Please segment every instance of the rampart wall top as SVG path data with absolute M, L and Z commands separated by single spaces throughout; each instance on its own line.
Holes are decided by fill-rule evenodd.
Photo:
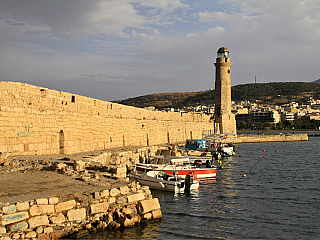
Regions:
M 153 111 L 119 104 L 83 96 L 66 92 L 58 91 L 19 82 L 0 81 L 0 106 L 15 107 L 28 107 L 28 110 L 33 109 L 37 111 L 60 111 L 85 114 L 99 115 L 114 118 L 126 119 L 126 118 L 146 120 L 178 121 L 189 121 L 206 122 L 210 121 L 210 117 L 206 115 L 197 113 L 177 113 L 179 112 L 170 113 L 157 111 Z

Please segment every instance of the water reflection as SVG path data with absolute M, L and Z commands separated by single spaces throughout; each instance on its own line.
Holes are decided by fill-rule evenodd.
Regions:
M 242 144 L 237 145 L 236 155 L 223 160 L 224 169 L 217 172 L 217 178 L 200 180 L 200 186 L 199 191 L 188 194 L 175 194 L 167 192 L 152 190 L 153 197 L 159 198 L 163 216 L 161 222 L 151 223 L 145 226 L 113 232 L 109 231 L 91 238 L 120 239 L 198 239 L 202 238 L 211 239 L 227 239 L 231 238 L 240 239 L 317 239 L 320 235 L 319 221 L 320 217 L 320 177 L 319 173 L 320 169 L 319 152 L 320 138 L 311 138 L 307 142 L 264 143 Z M 241 177 L 245 173 L 247 177 Z
M 97 233 L 86 236 L 87 239 L 159 239 L 159 233 L 160 229 L 161 221 L 157 221 L 152 223 L 150 222 L 146 224 L 143 224 L 137 227 L 131 228 L 122 228 L 118 230 L 108 230 L 101 232 L 97 232 Z

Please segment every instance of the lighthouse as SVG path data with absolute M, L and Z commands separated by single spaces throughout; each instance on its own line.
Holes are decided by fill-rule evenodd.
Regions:
M 230 61 L 228 48 L 222 47 L 218 51 L 216 61 L 214 65 L 216 69 L 215 80 L 215 110 L 214 114 L 215 124 L 215 133 L 226 134 L 236 134 L 236 126 L 235 115 L 231 111 L 231 79 L 230 81 L 231 70 L 230 68 L 232 64 Z

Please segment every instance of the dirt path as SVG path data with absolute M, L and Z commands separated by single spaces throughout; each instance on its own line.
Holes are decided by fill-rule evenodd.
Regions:
M 14 202 L 31 200 L 39 198 L 45 198 L 53 196 L 66 196 L 70 194 L 75 194 L 78 192 L 93 192 L 101 190 L 106 189 L 105 185 L 104 187 L 95 186 L 87 184 L 87 183 L 59 173 L 51 171 L 41 171 L 33 170 L 25 173 L 19 172 L 4 174 L 0 174 L 0 202 Z

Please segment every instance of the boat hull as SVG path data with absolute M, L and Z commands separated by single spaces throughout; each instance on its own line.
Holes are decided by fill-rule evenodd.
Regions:
M 184 176 L 184 177 L 188 174 L 193 174 L 196 179 L 211 178 L 215 178 L 216 176 L 217 169 L 215 168 L 191 168 L 183 167 L 185 168 L 177 167 L 172 167 L 169 165 L 164 167 L 163 165 L 140 164 L 139 164 L 136 165 L 136 170 L 140 172 L 153 171 L 161 171 L 171 175 L 177 174 L 179 176 Z
M 166 180 L 162 178 L 158 178 L 157 176 L 159 172 L 160 171 L 150 171 L 148 172 L 144 174 L 139 174 L 131 175 L 131 178 L 133 178 L 137 181 L 142 185 L 145 186 L 149 186 L 150 189 L 162 190 L 163 191 L 178 193 L 185 193 L 186 191 L 186 179 L 180 180 L 175 179 L 175 177 L 170 177 Z M 190 185 L 188 191 L 192 191 L 200 189 L 199 188 L 199 182 L 197 181 L 193 181 Z

